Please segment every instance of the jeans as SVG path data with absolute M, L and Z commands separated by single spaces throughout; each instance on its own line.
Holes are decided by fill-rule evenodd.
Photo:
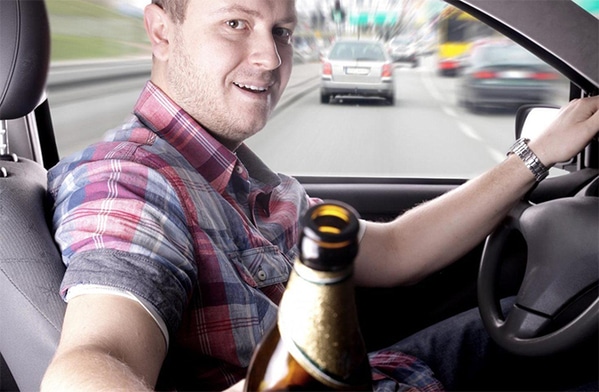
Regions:
M 422 330 L 395 344 L 391 348 L 414 356 L 424 361 L 433 371 L 437 379 L 441 381 L 447 390 L 505 391 L 509 390 L 526 391 L 532 390 L 543 391 L 559 390 L 598 391 L 597 381 L 599 377 L 596 341 L 572 352 L 562 353 L 548 357 L 522 357 L 507 352 L 494 343 L 485 330 L 478 309 L 472 309 Z M 505 315 L 516 299 L 511 297 L 503 300 L 501 304 Z

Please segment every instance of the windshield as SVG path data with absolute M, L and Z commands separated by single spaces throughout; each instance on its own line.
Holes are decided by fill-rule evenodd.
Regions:
M 295 33 L 294 70 L 286 91 L 266 127 L 246 142 L 274 171 L 299 176 L 436 178 L 469 179 L 502 161 L 514 138 L 514 113 L 518 106 L 530 103 L 562 105 L 569 99 L 569 82 L 560 75 L 545 77 L 536 84 L 528 83 L 526 92 L 505 90 L 500 101 L 489 91 L 479 92 L 475 99 L 461 78 L 465 59 L 474 39 L 501 37 L 498 33 L 472 18 L 461 14 L 441 0 L 398 1 L 378 0 L 342 0 L 338 10 L 332 1 L 296 0 L 299 22 Z M 150 76 L 151 48 L 143 28 L 143 8 L 150 0 L 46 0 L 50 16 L 52 39 L 52 61 L 48 87 L 48 96 L 53 115 L 60 154 L 66 156 L 101 138 L 104 132 L 118 126 L 129 116 L 143 86 Z M 366 65 L 354 66 L 332 64 L 335 59 L 368 59 L 393 62 L 390 68 Z M 497 55 L 507 59 L 527 62 L 534 58 L 518 48 Z M 580 5 L 595 13 L 596 1 L 579 0 Z M 400 40 L 409 43 L 414 50 L 402 51 L 393 44 Z M 522 74 L 505 72 L 516 82 Z

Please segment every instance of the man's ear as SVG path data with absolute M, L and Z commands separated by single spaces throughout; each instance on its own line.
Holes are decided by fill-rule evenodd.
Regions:
M 170 40 L 169 35 L 172 23 L 168 16 L 162 8 L 155 4 L 150 4 L 145 7 L 144 12 L 144 22 L 146 31 L 152 47 L 153 56 L 160 61 L 166 61 L 168 57 Z

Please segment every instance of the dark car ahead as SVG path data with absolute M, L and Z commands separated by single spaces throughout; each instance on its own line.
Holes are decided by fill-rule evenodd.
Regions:
M 321 103 L 328 103 L 330 99 L 339 96 L 377 97 L 385 98 L 389 103 L 393 104 L 395 94 L 393 76 L 393 64 L 382 43 L 374 40 L 340 40 L 335 43 L 323 65 L 320 90 Z
M 462 72 L 457 87 L 457 95 L 458 103 L 474 111 L 484 107 L 515 108 L 526 103 L 546 103 L 554 92 L 559 78 L 557 73 L 538 58 L 510 40 L 491 40 L 473 44 L 470 55 Z

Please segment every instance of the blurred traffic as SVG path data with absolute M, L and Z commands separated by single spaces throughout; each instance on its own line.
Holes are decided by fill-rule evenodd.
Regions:
M 434 72 L 443 77 L 456 77 L 457 92 L 456 97 L 457 102 L 473 111 L 485 107 L 514 107 L 529 103 L 550 103 L 561 77 L 541 61 L 470 15 L 438 0 L 346 0 L 334 0 L 326 3 L 305 0 L 297 2 L 302 18 L 296 40 L 296 62 L 304 63 L 320 59 L 322 63 L 321 102 L 328 103 L 329 99 L 344 95 L 348 96 L 381 97 L 393 104 L 395 88 L 388 86 L 388 81 L 393 79 L 393 72 L 385 64 L 391 61 L 397 66 L 419 67 L 425 57 L 433 56 Z M 338 54 L 340 45 L 333 44 L 347 40 L 380 41 L 389 58 L 379 58 L 376 65 L 363 64 L 364 59 L 357 55 L 344 58 Z M 490 46 L 490 41 L 497 42 L 493 47 L 480 47 L 485 42 Z
M 457 97 L 458 103 L 473 111 L 483 108 L 509 107 L 516 108 L 525 104 L 541 104 L 551 102 L 556 89 L 559 75 L 537 57 L 510 41 L 503 39 L 483 39 L 472 44 L 462 65 L 458 84 Z

